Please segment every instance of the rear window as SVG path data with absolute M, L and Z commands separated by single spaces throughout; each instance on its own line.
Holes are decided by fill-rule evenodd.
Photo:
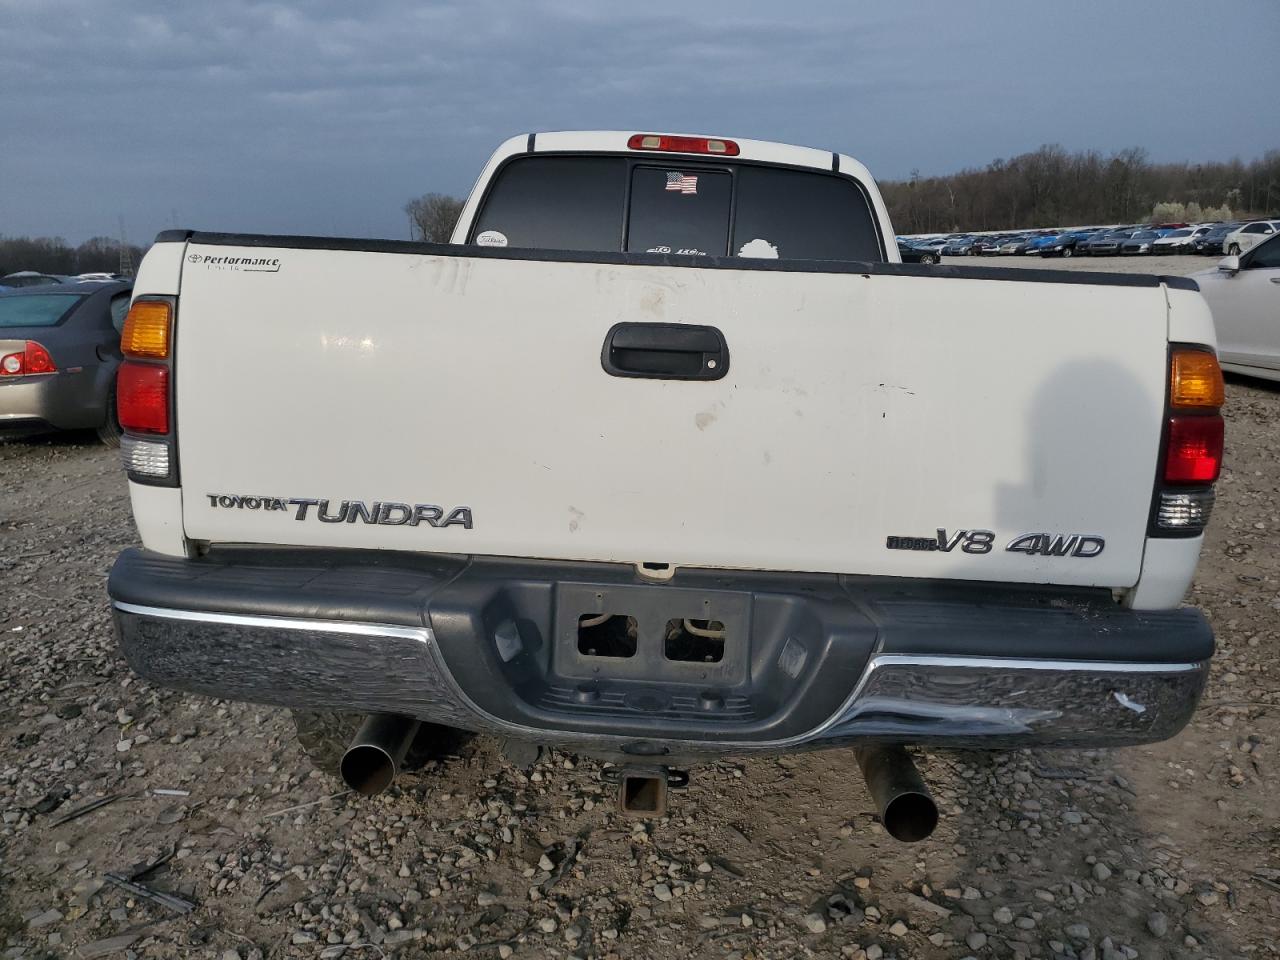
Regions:
M 732 186 L 732 176 L 726 172 L 646 167 L 636 167 L 632 173 L 630 212 L 626 250 L 633 252 L 673 253 L 724 256 L 727 250 Z
M 488 193 L 473 229 L 472 242 L 479 245 L 608 252 L 619 251 L 795 259 L 873 261 L 883 260 L 876 224 L 865 193 L 854 181 L 833 174 L 747 165 L 658 162 L 651 157 L 522 157 L 505 166 Z
M 622 219 L 627 163 L 624 158 L 550 157 L 516 160 L 505 167 L 491 189 L 476 224 L 473 242 L 483 245 L 585 251 L 618 251 L 622 237 Z
M 794 259 L 877 261 L 882 258 L 874 220 L 864 194 L 853 182 L 837 176 L 764 167 L 741 167 L 737 174 L 737 201 L 732 254 L 741 256 L 760 240 L 772 246 L 779 258 Z M 760 255 L 770 255 L 761 249 Z
M 85 296 L 65 293 L 65 295 L 13 295 L 0 297 L 0 328 L 53 326 Z

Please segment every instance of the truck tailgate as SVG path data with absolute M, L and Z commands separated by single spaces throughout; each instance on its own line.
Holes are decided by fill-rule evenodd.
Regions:
M 192 243 L 187 248 L 178 307 L 176 377 L 179 456 L 186 535 L 199 540 L 1124 587 L 1138 579 L 1156 470 L 1167 369 L 1167 305 L 1161 287 L 762 269 L 696 268 L 650 264 Z M 721 330 L 730 355 L 727 376 L 706 382 L 620 377 L 601 368 L 602 343 L 617 322 L 701 323 Z M 380 514 L 374 503 L 439 506 L 441 519 L 463 506 L 452 524 L 404 523 L 399 508 Z

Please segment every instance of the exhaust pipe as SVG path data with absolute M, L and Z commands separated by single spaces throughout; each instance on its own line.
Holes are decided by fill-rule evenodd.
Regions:
M 907 751 L 901 746 L 870 746 L 856 749 L 856 757 L 882 823 L 889 834 L 899 841 L 910 843 L 921 841 L 930 836 L 938 823 L 939 815 L 937 807 Z
M 421 725 L 420 721 L 395 715 L 373 714 L 366 718 L 342 757 L 340 768 L 341 777 L 348 787 L 366 797 L 375 796 L 389 787 L 400 770 L 406 755 Z

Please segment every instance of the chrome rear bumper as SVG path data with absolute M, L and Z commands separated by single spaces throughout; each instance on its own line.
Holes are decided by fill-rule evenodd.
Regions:
M 1151 742 L 1174 736 L 1191 717 L 1206 681 L 1208 662 L 1166 663 L 1109 662 L 924 654 L 872 654 L 840 704 L 826 719 L 793 736 L 742 738 L 726 726 L 723 737 L 704 731 L 686 737 L 676 721 L 645 736 L 563 724 L 551 727 L 514 722 L 483 708 L 460 684 L 447 664 L 432 628 L 160 608 L 115 601 L 114 616 L 124 654 L 135 671 L 153 683 L 207 696 L 306 709 L 395 714 L 611 758 L 664 756 L 692 760 L 825 748 L 875 741 L 981 748 L 1103 746 Z

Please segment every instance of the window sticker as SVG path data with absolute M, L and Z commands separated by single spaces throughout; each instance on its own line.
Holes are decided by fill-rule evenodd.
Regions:
M 475 239 L 475 244 L 480 246 L 499 247 L 504 247 L 508 246 L 508 239 L 506 235 L 501 232 L 494 230 L 486 230 L 477 235 Z
M 676 171 L 671 171 L 666 173 L 666 181 L 665 190 L 669 192 L 677 192 L 683 195 L 697 195 L 697 176 L 684 174 Z
M 706 252 L 694 247 L 685 247 L 674 249 L 666 244 L 647 248 L 645 253 L 668 254 L 673 253 L 685 255 L 707 256 Z
M 746 243 L 739 249 L 737 256 L 745 258 L 778 259 L 779 255 L 777 247 L 764 239 L 756 238 Z

